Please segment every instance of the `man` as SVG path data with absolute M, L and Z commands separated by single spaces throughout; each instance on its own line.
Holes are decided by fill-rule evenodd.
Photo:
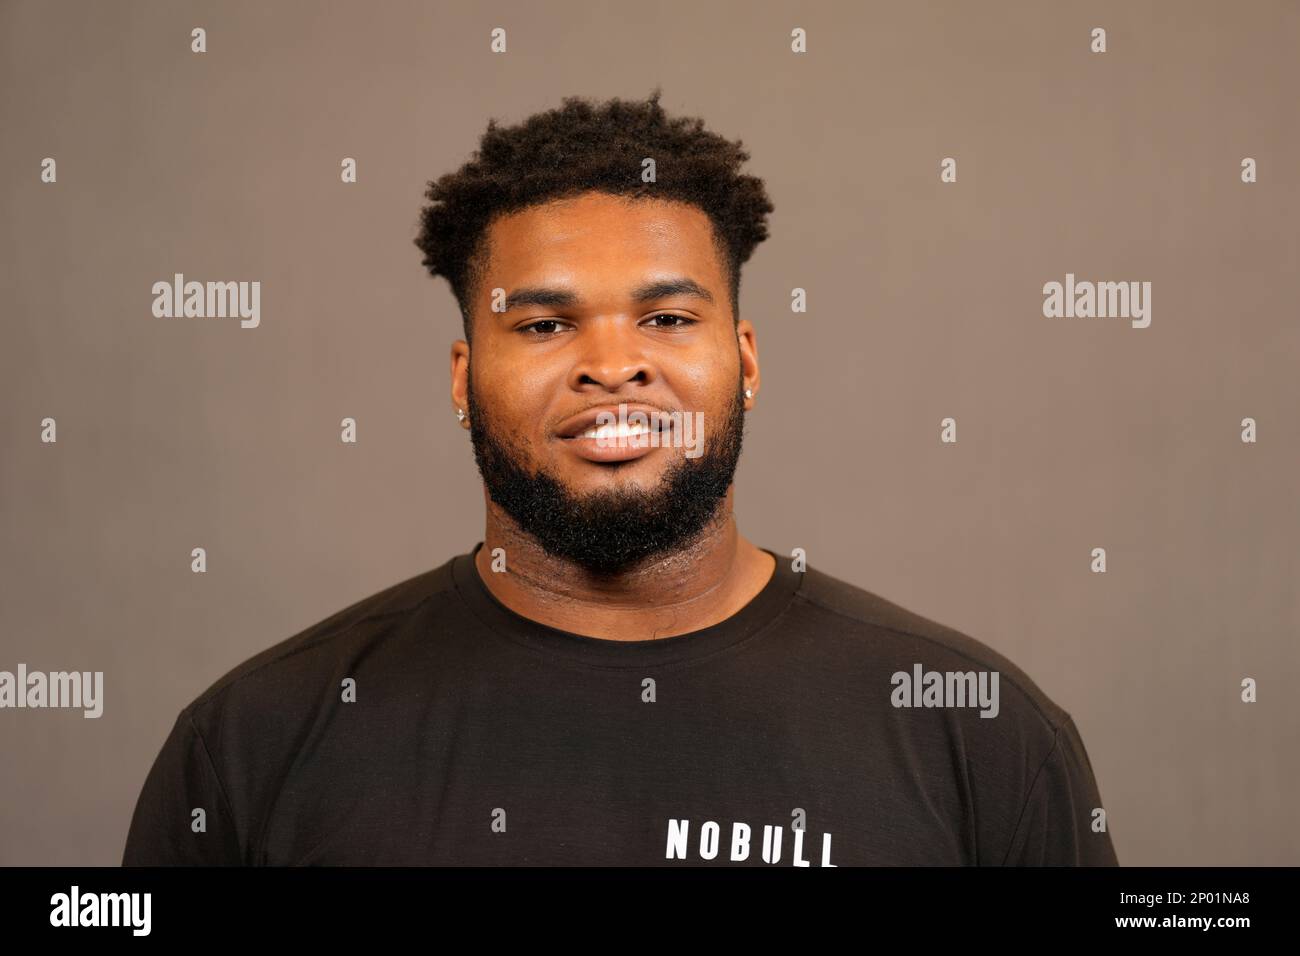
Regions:
M 647 101 L 592 104 L 576 98 L 507 130 L 490 123 L 477 156 L 461 170 L 430 185 L 418 240 L 427 270 L 448 279 L 461 307 L 465 338 L 451 347 L 451 399 L 485 482 L 485 538 L 472 551 L 357 603 L 238 666 L 182 711 L 144 785 L 126 843 L 125 864 L 384 864 L 840 866 L 882 864 L 1116 864 L 1098 790 L 1077 727 L 1015 665 L 979 642 L 742 537 L 733 514 L 733 482 L 744 424 L 760 389 L 755 329 L 738 315 L 739 269 L 765 235 L 770 204 L 760 181 L 737 172 L 747 153 L 692 121 L 665 117 L 657 89 Z

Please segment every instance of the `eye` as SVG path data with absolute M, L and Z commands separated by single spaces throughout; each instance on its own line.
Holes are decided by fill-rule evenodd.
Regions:
M 662 313 L 651 317 L 648 321 L 652 323 L 656 323 L 662 319 L 674 320 L 682 325 L 662 325 L 656 324 L 655 328 L 684 328 L 697 323 L 697 320 L 678 315 L 666 313 Z
M 516 330 L 521 334 L 530 335 L 533 337 L 547 337 L 555 332 L 560 320 L 550 319 L 535 322 L 521 327 Z

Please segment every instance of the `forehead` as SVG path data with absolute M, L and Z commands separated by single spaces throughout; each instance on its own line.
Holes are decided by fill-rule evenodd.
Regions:
M 488 229 L 488 271 L 494 278 L 494 284 L 564 278 L 593 281 L 601 273 L 624 275 L 666 270 L 694 275 L 700 282 L 721 282 L 722 271 L 712 223 L 704 211 L 688 203 L 654 199 L 632 199 L 600 193 L 588 193 L 578 197 L 548 202 L 500 217 Z

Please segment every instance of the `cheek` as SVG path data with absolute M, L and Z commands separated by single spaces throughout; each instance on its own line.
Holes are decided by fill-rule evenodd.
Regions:
M 473 379 L 476 400 L 484 405 L 494 425 L 503 431 L 507 431 L 527 440 L 538 440 L 557 388 L 536 369 L 498 367 L 487 373 L 475 372 Z
M 675 371 L 673 378 L 674 389 L 685 410 L 719 413 L 725 411 L 730 405 L 739 386 L 740 376 L 739 361 L 734 357 L 715 356 L 711 361 L 680 366 Z

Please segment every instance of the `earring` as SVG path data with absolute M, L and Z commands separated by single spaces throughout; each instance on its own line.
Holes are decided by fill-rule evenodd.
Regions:
M 466 415 L 463 409 L 458 408 L 457 411 L 458 421 L 462 422 L 466 419 Z
M 753 397 L 753 393 L 752 389 L 746 388 L 744 394 L 747 399 Z

